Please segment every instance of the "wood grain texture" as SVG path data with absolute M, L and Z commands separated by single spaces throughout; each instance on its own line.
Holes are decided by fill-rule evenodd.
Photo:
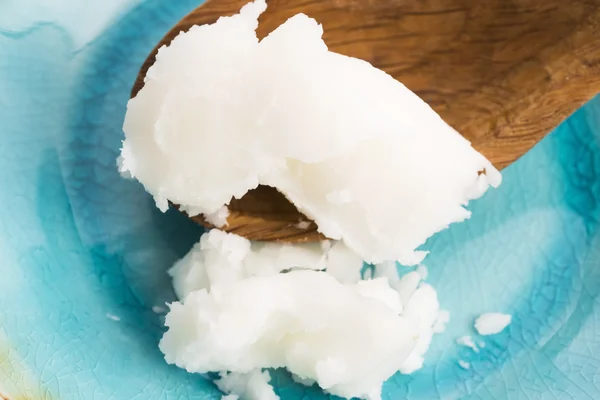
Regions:
M 299 11 L 315 18 L 324 26 L 324 39 L 332 51 L 364 59 L 395 77 L 424 99 L 448 122 L 472 142 L 473 146 L 501 169 L 515 161 L 580 106 L 600 91 L 600 0 L 281 0 L 268 0 L 268 10 L 261 16 L 258 34 L 260 39 Z M 253 239 L 294 241 L 313 240 L 319 237 L 314 224 L 305 230 L 297 228 L 297 221 L 304 218 L 282 196 L 272 189 L 262 187 L 246 197 L 232 203 L 228 230 Z M 170 42 L 179 32 L 188 30 L 192 25 L 213 23 L 221 16 L 236 14 L 246 0 L 210 0 L 177 24 L 163 39 L 144 64 L 132 91 L 133 96 L 143 85 L 143 78 L 159 47 Z
M 247 193 L 240 199 L 232 199 L 229 206 L 228 226 L 218 228 L 229 232 L 234 233 L 252 240 L 271 241 L 281 241 L 292 243 L 310 242 L 325 239 L 317 230 L 317 225 L 299 212 L 285 197 L 274 188 L 266 186 L 261 186 Z M 209 223 L 200 215 L 191 218 L 195 221 L 209 228 L 215 228 Z

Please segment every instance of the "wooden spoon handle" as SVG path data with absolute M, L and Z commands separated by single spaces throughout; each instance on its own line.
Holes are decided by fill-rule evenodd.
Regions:
M 464 135 L 472 141 L 474 147 L 484 154 L 499 168 L 507 166 L 525 153 L 555 127 L 600 91 L 600 2 L 596 2 L 596 8 L 590 15 L 583 17 L 570 33 L 561 40 L 546 47 L 536 48 L 534 42 L 525 45 L 531 46 L 531 55 L 506 73 L 491 81 L 470 95 L 458 98 L 456 102 L 445 108 L 439 110 L 444 118 Z
M 507 166 L 525 153 L 565 118 L 600 91 L 600 0 L 267 0 L 269 9 L 261 16 L 257 36 L 262 38 L 290 17 L 302 11 L 324 25 L 324 40 L 332 51 L 366 60 L 389 73 L 423 98 L 448 122 L 469 139 L 473 145 L 499 168 Z M 282 195 L 270 188 L 260 187 L 239 200 L 232 201 L 226 230 L 256 240 L 308 241 L 320 239 L 315 225 L 303 223 L 304 218 Z M 141 89 L 147 70 L 154 61 L 157 49 L 194 25 L 213 23 L 220 17 L 235 14 L 249 0 L 209 0 L 178 23 L 160 42 L 143 65 L 132 92 L 132 97 Z M 207 225 L 200 216 L 193 219 Z
M 569 115 L 600 91 L 600 0 L 436 0 L 340 0 L 332 1 L 268 0 L 268 9 L 261 17 L 258 36 L 263 37 L 292 15 L 302 12 L 314 17 L 324 26 L 324 39 L 332 51 L 365 59 L 389 73 L 419 95 L 499 168 L 507 166 L 526 152 Z M 178 23 L 163 39 L 159 45 L 168 44 L 179 32 L 188 30 L 192 25 L 212 23 L 222 16 L 235 14 L 249 0 L 209 0 Z M 132 92 L 134 96 L 143 85 L 143 77 L 154 60 L 156 48 L 144 64 Z

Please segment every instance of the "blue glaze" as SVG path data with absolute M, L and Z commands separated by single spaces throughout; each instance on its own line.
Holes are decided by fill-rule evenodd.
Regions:
M 132 0 L 128 9 L 119 13 L 95 0 L 92 13 L 65 7 L 64 15 L 33 14 L 14 9 L 13 19 L 0 15 L 0 269 L 0 391 L 10 391 L 10 395 L 67 399 L 220 399 L 220 394 L 210 381 L 166 365 L 157 347 L 163 321 L 152 309 L 174 299 L 165 271 L 171 263 L 186 252 L 202 230 L 175 212 L 161 214 L 138 184 L 119 178 L 114 163 L 122 137 L 121 126 L 132 83 L 145 56 L 172 25 L 199 4 L 199 0 Z M 600 398 L 600 305 L 596 299 L 600 289 L 600 238 L 598 234 L 600 183 L 600 97 L 586 105 L 519 161 L 504 171 L 503 185 L 472 205 L 473 218 L 434 237 L 424 246 L 433 252 L 426 261 L 432 283 L 438 290 L 442 307 L 452 312 L 446 333 L 435 337 L 424 368 L 411 376 L 396 375 L 385 384 L 384 399 L 589 399 Z M 486 310 L 513 313 L 513 323 L 500 335 L 480 339 L 472 330 L 473 318 Z M 283 399 L 326 399 L 317 388 L 305 388 L 293 383 L 287 374 L 278 370 L 273 379 Z M 486 346 L 479 353 L 455 344 L 455 338 L 469 333 Z M 108 14 L 104 27 L 90 25 Z M 469 361 L 471 368 L 462 370 L 457 361 Z

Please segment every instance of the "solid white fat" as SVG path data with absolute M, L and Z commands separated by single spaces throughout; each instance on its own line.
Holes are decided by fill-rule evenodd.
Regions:
M 264 368 L 285 367 L 306 384 L 314 382 L 331 393 L 347 397 L 378 398 L 383 381 L 397 371 L 410 373 L 423 366 L 423 358 L 440 319 L 446 319 L 445 312 L 440 310 L 435 290 L 429 285 L 421 283 L 419 274 L 413 271 L 400 278 L 392 271 L 397 271 L 394 263 L 377 266 L 380 276 L 367 280 L 359 280 L 362 262 L 340 242 L 325 242 L 308 245 L 257 244 L 235 235 L 212 229 L 203 235 L 197 245 L 170 270 L 176 291 L 182 302 L 173 303 L 165 321 L 169 329 L 160 344 L 168 361 L 193 372 L 234 371 L 230 378 L 239 383 Z M 241 399 L 252 398 L 236 389 L 225 392 L 239 395 Z M 351 272 L 343 274 L 345 264 Z
M 220 390 L 230 396 L 233 396 L 232 400 L 236 400 L 240 398 L 244 400 L 277 400 L 280 398 L 275 393 L 272 386 L 269 383 L 271 378 L 268 372 L 260 369 L 256 369 L 246 373 L 240 373 L 224 372 L 220 374 L 220 378 L 214 381 Z
M 359 257 L 345 246 L 343 242 L 336 242 L 332 245 L 327 241 L 321 243 L 287 244 L 260 242 L 251 242 L 237 235 L 213 229 L 203 235 L 190 251 L 170 269 L 169 273 L 173 278 L 173 283 L 176 294 L 181 299 L 185 298 L 190 292 L 202 289 L 208 289 L 213 284 L 231 283 L 253 276 L 267 276 L 294 269 L 326 270 L 341 283 L 355 283 L 359 281 L 363 262 Z
M 386 278 L 376 278 L 376 279 L 360 281 L 356 283 L 355 290 L 361 295 L 366 298 L 370 298 L 375 299 L 383 303 L 391 310 L 397 314 L 401 314 L 403 311 L 403 305 L 399 293 L 394 290 L 390 290 L 391 288 Z
M 172 267 L 169 273 L 173 278 L 173 285 L 178 298 L 183 299 L 191 292 L 209 288 L 215 284 L 233 283 L 252 276 L 263 276 L 272 275 L 295 268 L 322 270 L 326 268 L 327 254 L 322 244 L 312 243 L 294 245 L 271 243 L 252 243 L 246 239 L 236 235 L 213 229 L 203 235 L 188 253 Z
M 424 362 L 424 355 L 428 349 L 434 333 L 433 327 L 438 316 L 439 308 L 436 291 L 430 285 L 422 283 L 413 293 L 406 304 L 402 315 L 408 319 L 413 327 L 417 329 L 417 342 L 415 347 L 399 369 L 403 374 L 409 374 L 421 368 Z
M 462 137 L 439 117 L 429 106 L 403 85 L 365 61 L 330 52 L 322 39 L 322 27 L 314 20 L 302 14 L 292 17 L 259 43 L 256 36 L 257 18 L 266 7 L 264 0 L 258 0 L 243 8 L 239 15 L 219 19 L 215 24 L 194 27 L 176 37 L 170 45 L 159 50 L 155 63 L 148 71 L 143 89 L 129 103 L 124 125 L 125 139 L 121 153 L 120 170 L 137 178 L 154 197 L 158 206 L 166 211 L 169 199 L 192 213 L 214 214 L 234 197 L 239 198 L 259 184 L 274 186 L 286 195 L 300 211 L 316 222 L 320 231 L 329 238 L 340 239 L 365 261 L 375 263 L 392 260 L 407 264 L 417 264 L 426 254 L 416 250 L 430 235 L 470 216 L 465 207 L 469 200 L 481 196 L 489 185 L 497 186 L 501 179 L 499 172 Z
M 395 292 L 388 286 L 377 293 L 370 291 L 365 296 L 357 285 L 343 285 L 324 272 L 307 270 L 298 270 L 283 274 L 248 278 L 231 284 L 215 285 L 208 290 L 200 290 L 189 293 L 182 303 L 173 303 L 166 319 L 168 330 L 159 344 L 167 361 L 191 372 L 226 371 L 246 373 L 258 368 L 285 367 L 294 374 L 314 380 L 324 389 L 333 394 L 345 397 L 366 397 L 381 389 L 381 383 L 396 372 L 416 346 L 420 346 L 419 333 L 425 321 L 421 315 L 416 318 L 416 323 L 387 306 Z M 418 301 L 408 309 L 417 313 Z
M 357 283 L 361 278 L 361 272 L 363 265 L 363 259 L 355 253 L 346 247 L 343 242 L 335 242 L 327 252 L 327 272 L 336 278 L 340 283 Z
M 489 335 L 496 334 L 500 332 L 506 328 L 511 322 L 512 316 L 508 314 L 499 313 L 495 312 L 485 313 L 479 316 L 476 320 L 474 325 L 477 332 L 481 335 Z

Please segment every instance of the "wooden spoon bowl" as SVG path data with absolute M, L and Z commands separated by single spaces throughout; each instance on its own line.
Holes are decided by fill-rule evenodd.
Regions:
M 460 132 L 497 167 L 502 168 L 515 161 L 574 111 L 600 91 L 600 0 L 419 0 L 268 0 L 268 10 L 261 16 L 257 32 L 260 39 L 296 13 L 305 13 L 323 24 L 325 41 L 332 51 L 366 60 L 399 80 L 430 104 L 446 121 Z M 232 200 L 226 230 L 254 240 L 274 240 L 292 242 L 312 241 L 321 238 L 316 226 L 300 213 L 275 189 L 261 186 L 238 200 Z M 154 61 L 157 49 L 194 25 L 213 23 L 220 17 L 237 13 L 248 0 L 210 0 L 184 18 L 162 39 L 143 65 L 132 91 L 134 97 L 142 87 L 145 74 Z M 192 218 L 205 226 L 211 226 L 200 216 Z

